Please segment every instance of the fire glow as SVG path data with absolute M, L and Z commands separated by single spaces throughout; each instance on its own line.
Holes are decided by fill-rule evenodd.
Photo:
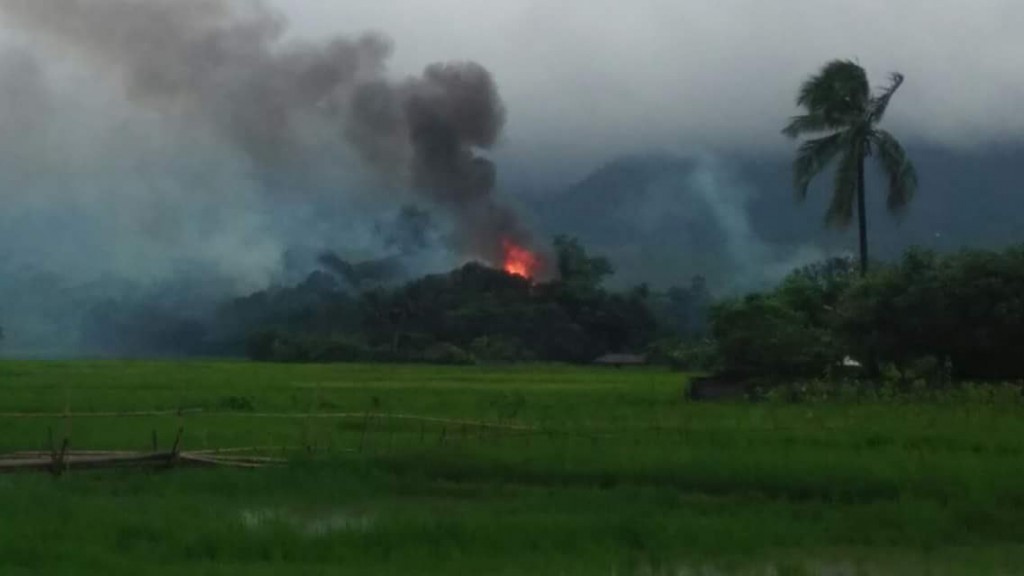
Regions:
M 503 270 L 509 274 L 518 276 L 529 279 L 532 279 L 537 270 L 538 260 L 536 256 L 527 249 L 516 244 L 506 238 L 503 242 L 504 259 Z

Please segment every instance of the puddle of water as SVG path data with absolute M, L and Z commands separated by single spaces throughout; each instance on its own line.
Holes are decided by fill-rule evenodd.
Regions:
M 955 568 L 948 570 L 934 565 L 928 562 L 916 563 L 912 562 L 878 563 L 838 560 L 832 561 L 809 560 L 801 561 L 766 562 L 754 565 L 747 565 L 728 568 L 712 565 L 692 566 L 679 566 L 673 569 L 643 571 L 639 572 L 648 576 L 898 576 L 958 574 L 967 573 L 1008 575 L 1018 573 L 1013 571 L 964 572 Z
M 899 574 L 899 572 L 875 572 L 867 570 L 862 566 L 855 563 L 833 562 L 829 563 L 809 561 L 805 563 L 786 562 L 778 563 L 771 562 L 753 566 L 726 568 L 708 565 L 700 566 L 682 566 L 666 572 L 650 571 L 650 575 L 693 576 L 863 576 L 879 574 Z
M 337 532 L 347 531 L 366 532 L 372 528 L 373 522 L 370 517 L 355 515 L 349 513 L 337 512 L 326 517 L 307 520 L 302 531 L 311 536 L 319 536 Z
M 365 532 L 370 530 L 374 524 L 373 519 L 368 516 L 347 511 L 340 510 L 321 515 L 304 515 L 284 510 L 269 508 L 262 509 L 245 509 L 240 512 L 240 519 L 244 528 L 251 530 L 257 530 L 265 527 L 270 524 L 284 524 L 308 536 L 323 536 L 338 532 Z

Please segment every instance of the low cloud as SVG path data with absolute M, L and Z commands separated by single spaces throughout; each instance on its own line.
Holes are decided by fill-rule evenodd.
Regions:
M 282 0 L 300 30 L 311 34 L 326 33 L 339 27 L 387 29 L 403 43 L 393 67 L 413 71 L 425 61 L 470 53 L 494 72 L 511 113 L 509 130 L 501 151 L 520 166 L 550 165 L 552 153 L 581 172 L 597 161 L 625 150 L 672 148 L 688 152 L 717 151 L 759 153 L 790 150 L 778 130 L 794 111 L 793 100 L 798 83 L 828 59 L 856 58 L 879 84 L 892 69 L 905 73 L 908 79 L 887 120 L 901 137 L 952 147 L 969 147 L 1023 137 L 1024 119 L 1017 109 L 1024 94 L 1024 36 L 1020 35 L 1024 4 L 1013 0 L 920 0 L 888 1 L 794 0 L 779 4 L 757 0 L 662 0 L 559 2 L 540 0 L 498 0 L 482 4 L 466 0 L 439 0 L 428 3 L 391 1 L 335 4 L 311 0 Z

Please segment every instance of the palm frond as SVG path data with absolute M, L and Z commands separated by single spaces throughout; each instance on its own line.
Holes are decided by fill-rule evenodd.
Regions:
M 794 184 L 796 188 L 797 198 L 801 200 L 805 199 L 810 182 L 842 151 L 845 133 L 837 133 L 828 136 L 804 141 L 798 148 L 797 155 L 793 165 L 794 175 Z
M 844 228 L 851 223 L 854 212 L 854 203 L 856 199 L 858 184 L 858 164 L 862 157 L 862 150 L 859 144 L 845 151 L 836 171 L 832 199 L 826 215 L 826 225 L 838 228 Z
M 887 199 L 887 206 L 891 213 L 901 214 L 913 198 L 917 190 L 918 180 L 916 169 L 908 157 L 903 147 L 892 134 L 884 130 L 876 130 L 871 134 L 871 139 L 875 146 L 879 160 L 889 184 Z
M 797 98 L 797 105 L 804 108 L 810 113 L 819 115 L 830 125 L 840 125 L 863 115 L 870 101 L 870 88 L 865 70 L 854 62 L 847 60 L 835 60 L 826 64 L 819 73 L 807 79 L 802 85 Z
M 828 123 L 822 115 L 817 113 L 809 113 L 807 114 L 791 117 L 789 124 L 782 130 L 783 134 L 791 138 L 796 138 L 803 134 L 810 134 L 824 132 L 836 128 Z
M 894 94 L 900 87 L 904 81 L 904 76 L 897 72 L 890 74 L 890 85 L 884 89 L 880 95 L 872 99 L 870 108 L 871 110 L 869 115 L 871 123 L 877 123 L 881 121 Z

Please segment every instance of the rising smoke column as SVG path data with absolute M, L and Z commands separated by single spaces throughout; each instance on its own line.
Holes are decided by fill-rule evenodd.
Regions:
M 446 212 L 456 224 L 452 247 L 462 255 L 500 261 L 503 243 L 510 238 L 521 244 L 529 240 L 515 213 L 492 197 L 496 173 L 492 163 L 478 154 L 497 143 L 505 122 L 505 110 L 490 72 L 476 63 L 463 62 L 429 65 L 421 76 L 395 82 L 386 78 L 386 65 L 392 49 L 389 39 L 372 33 L 354 39 L 339 37 L 315 44 L 283 40 L 289 24 L 282 15 L 254 1 L 204 0 L 0 0 L 0 12 L 18 26 L 43 33 L 66 49 L 119 76 L 130 100 L 214 129 L 230 144 L 251 161 L 253 171 L 273 190 L 301 187 L 309 164 L 326 154 L 346 154 L 352 151 L 394 189 L 411 191 L 419 200 Z M 395 203 L 405 201 L 396 192 Z
M 496 171 L 492 162 L 476 154 L 475 150 L 492 148 L 499 137 L 506 118 L 505 109 L 490 74 L 481 66 L 472 63 L 433 64 L 425 70 L 423 77 L 410 83 L 405 101 L 405 111 L 414 152 L 413 173 L 415 185 L 428 193 L 439 203 L 454 211 L 462 224 L 463 241 L 483 252 L 479 254 L 494 262 L 504 259 L 502 243 L 511 240 L 522 243 L 525 235 L 514 213 L 507 208 L 494 202 L 491 196 L 496 181 Z

